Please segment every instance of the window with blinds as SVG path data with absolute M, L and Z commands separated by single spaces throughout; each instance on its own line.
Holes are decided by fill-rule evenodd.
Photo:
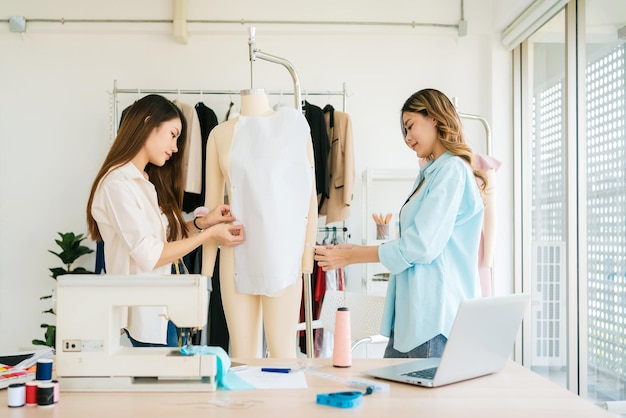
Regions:
M 626 44 L 622 44 L 588 61 L 586 78 L 587 138 L 587 189 L 588 243 L 587 247 L 588 259 L 588 358 L 589 370 L 621 380 L 626 378 L 626 89 Z
M 566 249 L 565 236 L 566 204 L 565 153 L 564 80 L 560 79 L 547 84 L 534 95 L 533 102 L 533 117 L 532 122 L 533 146 L 532 171 L 533 175 L 532 188 L 532 289 L 534 302 L 531 317 L 531 362 L 533 366 L 561 367 L 566 365 L 566 282 Z

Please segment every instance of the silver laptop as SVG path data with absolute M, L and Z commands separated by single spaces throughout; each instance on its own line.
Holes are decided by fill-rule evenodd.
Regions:
M 516 337 L 524 314 L 530 302 L 530 294 L 517 294 L 511 295 L 482 298 L 467 300 L 461 303 L 443 353 L 441 358 L 415 359 L 405 363 L 364 371 L 364 374 L 383 379 L 427 387 L 436 387 L 493 373 L 503 369 L 511 355 Z

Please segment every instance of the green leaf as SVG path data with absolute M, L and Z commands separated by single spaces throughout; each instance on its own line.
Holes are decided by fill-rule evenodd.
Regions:
M 46 345 L 50 347 L 55 347 L 56 337 L 56 326 L 52 325 L 49 325 L 47 329 L 45 335 L 46 341 Z
M 68 266 L 75 262 L 81 256 L 94 252 L 91 248 L 81 245 L 81 242 L 87 237 L 83 237 L 83 234 L 76 235 L 72 232 L 64 233 L 58 232 L 61 239 L 54 240 L 62 250 L 60 253 L 50 250 L 48 251 L 60 258 L 64 264 Z
M 55 279 L 59 276 L 69 273 L 65 269 L 57 267 L 58 268 L 52 268 L 48 269 L 50 270 L 52 274 L 51 277 Z

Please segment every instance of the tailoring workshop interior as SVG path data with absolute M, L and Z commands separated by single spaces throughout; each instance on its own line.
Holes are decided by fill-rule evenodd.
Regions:
M 337 112 L 349 117 L 348 177 L 343 181 L 353 200 L 331 216 L 320 208 L 316 242 L 380 243 L 397 235 L 397 214 L 419 169 L 414 155 L 406 151 L 398 124 L 400 106 L 411 93 L 432 86 L 453 98 L 474 151 L 497 160 L 493 254 L 488 293 L 495 296 L 526 292 L 533 297 L 511 356 L 517 362 L 574 393 L 598 402 L 625 400 L 626 356 L 626 176 L 624 172 L 626 129 L 626 5 L 622 0 L 400 0 L 388 2 L 325 1 L 304 4 L 281 0 L 263 2 L 179 0 L 165 1 L 113 1 L 86 5 L 77 0 L 51 2 L 4 0 L 0 5 L 1 92 L 0 109 L 0 298 L 0 353 L 32 349 L 32 340 L 44 337 L 40 324 L 55 320 L 47 313 L 52 299 L 39 299 L 55 287 L 49 271 L 60 263 L 52 252 L 59 232 L 86 233 L 85 206 L 91 183 L 117 132 L 123 110 L 145 94 L 158 93 L 196 109 L 201 104 L 213 112 L 218 123 L 238 114 L 241 89 L 264 88 L 274 109 L 285 106 L 315 108 L 306 114 Z M 298 350 L 303 354 L 330 355 L 330 346 L 307 346 L 307 308 L 318 320 L 325 288 L 383 297 L 388 275 L 379 264 L 349 266 L 330 277 L 316 272 L 306 277 Z M 357 346 L 355 358 L 381 357 L 384 343 Z M 96 270 L 96 243 L 87 238 L 83 243 L 94 250 L 76 263 L 91 271 Z M 204 331 L 228 347 L 217 313 L 216 322 Z M 387 225 L 387 231 L 378 231 L 376 224 Z M 317 186 L 330 186 L 318 178 Z

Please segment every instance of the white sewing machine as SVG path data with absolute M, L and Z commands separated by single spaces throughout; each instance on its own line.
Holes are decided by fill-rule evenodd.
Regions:
M 162 347 L 138 348 L 122 346 L 120 336 L 121 330 L 125 325 L 126 315 L 128 306 L 162 306 L 167 308 L 168 316 L 178 327 L 193 328 L 202 328 L 207 320 L 209 293 L 207 277 L 196 275 L 151 276 L 143 275 L 122 276 L 102 275 L 66 275 L 57 278 L 56 303 L 57 324 L 56 337 L 56 373 L 63 391 L 216 391 L 216 356 L 210 355 L 180 356 L 179 349 Z

